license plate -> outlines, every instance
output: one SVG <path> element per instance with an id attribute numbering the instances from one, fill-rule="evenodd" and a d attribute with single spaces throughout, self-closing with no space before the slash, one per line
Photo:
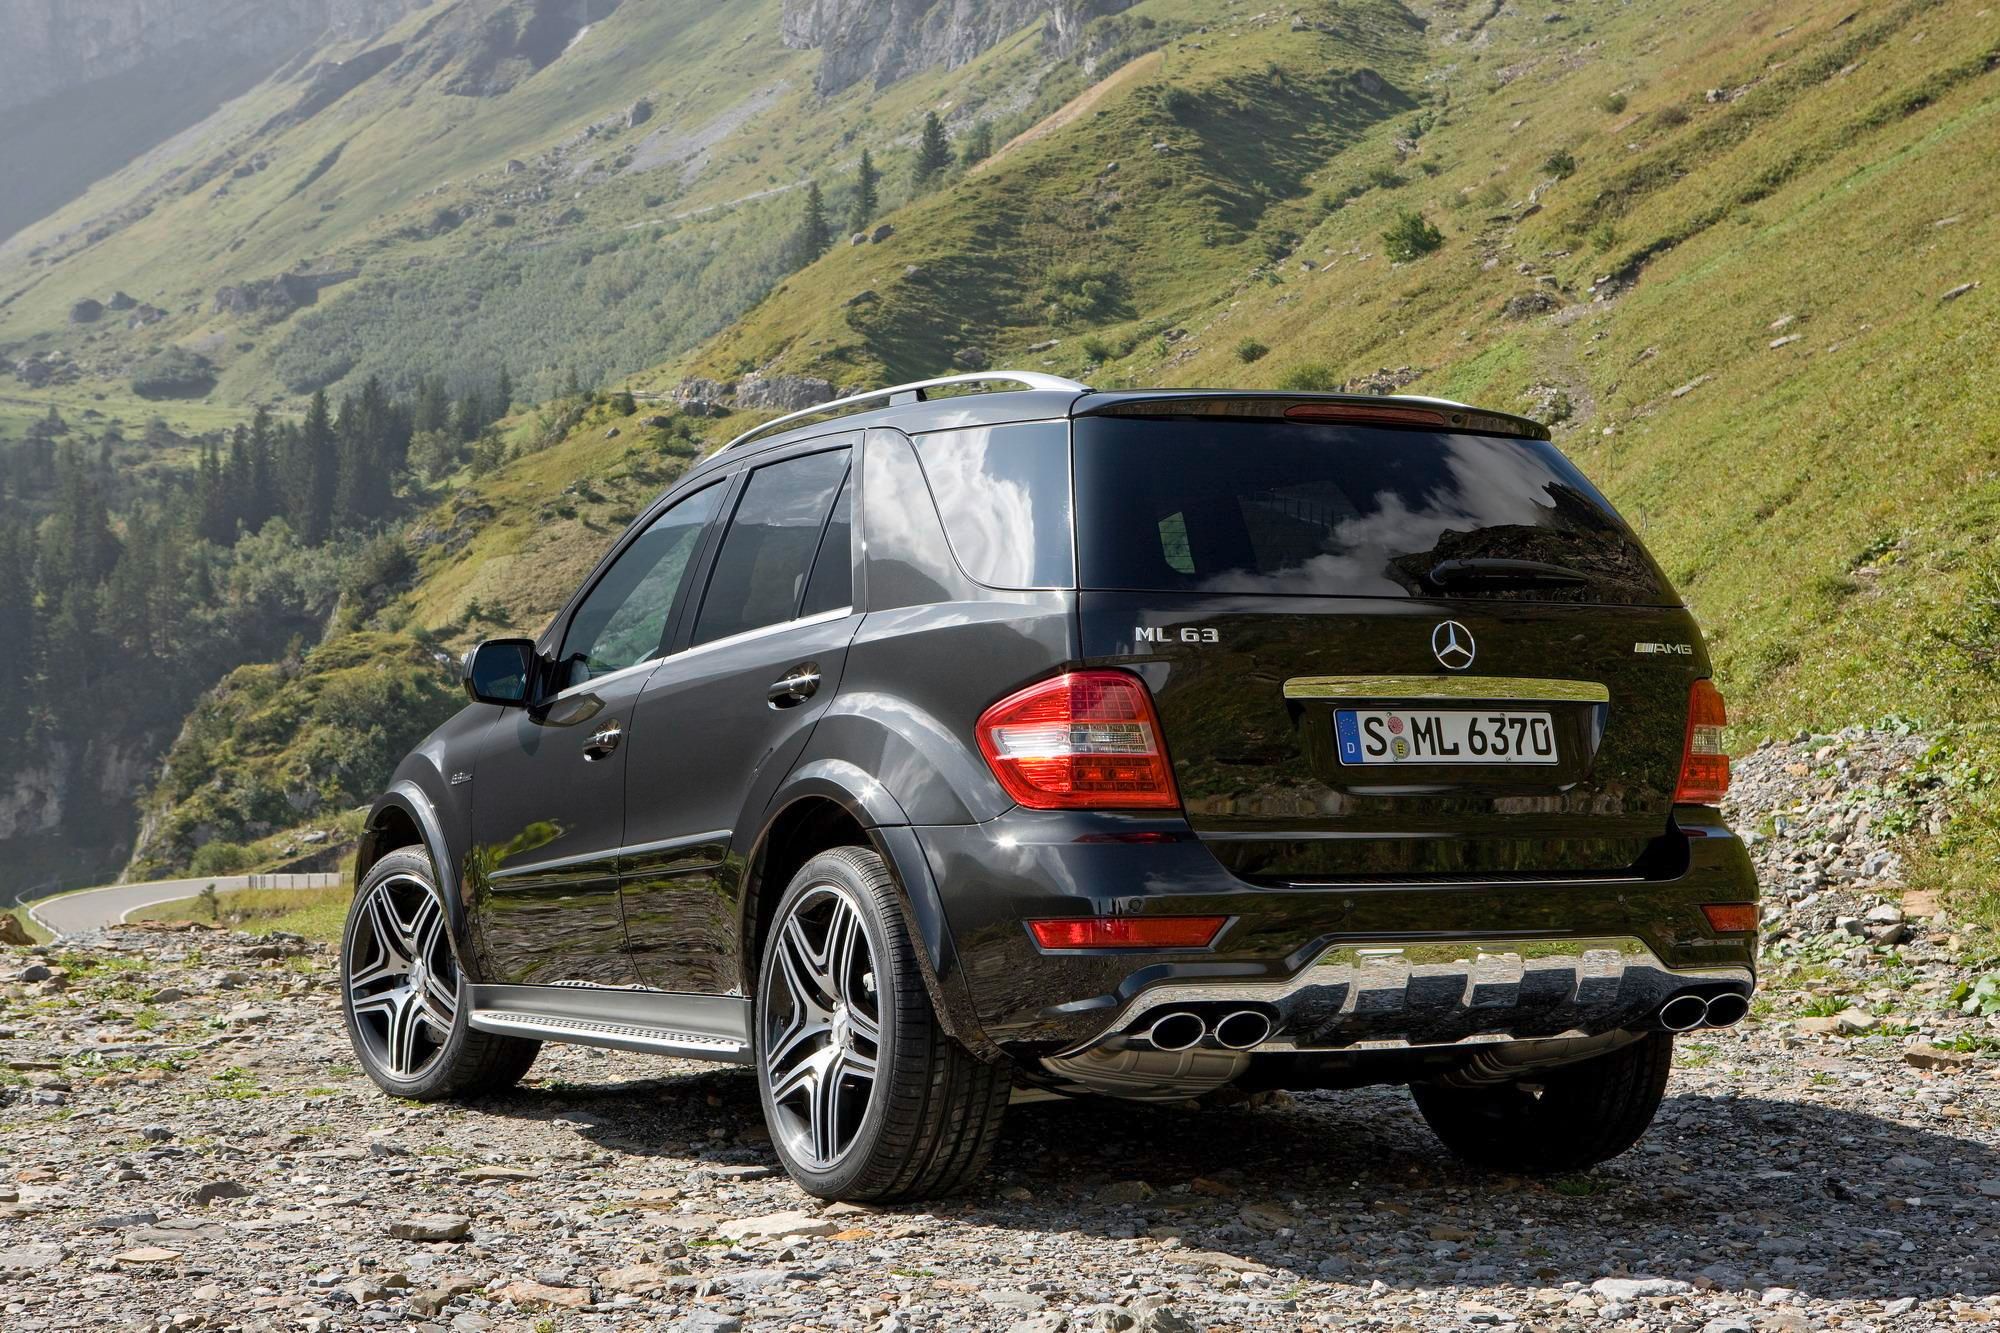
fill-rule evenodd
<path id="1" fill-rule="evenodd" d="M 1558 760 L 1550 713 L 1515 711 L 1375 710 L 1340 710 L 1335 712 L 1338 758 L 1343 765 L 1410 764 L 1555 764 Z"/>

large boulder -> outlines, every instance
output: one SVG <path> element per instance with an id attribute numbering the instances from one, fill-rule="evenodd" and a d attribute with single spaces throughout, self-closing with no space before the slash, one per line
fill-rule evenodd
<path id="1" fill-rule="evenodd" d="M 785 374 L 766 376 L 754 374 L 745 378 L 737 385 L 736 402 L 742 408 L 775 409 L 781 411 L 798 411 L 824 404 L 836 397 L 830 381 L 815 377 Z"/>
<path id="2" fill-rule="evenodd" d="M 69 321 L 73 324 L 82 324 L 93 323 L 101 317 L 105 308 L 101 302 L 93 298 L 82 298 L 73 303 L 69 313 Z"/>

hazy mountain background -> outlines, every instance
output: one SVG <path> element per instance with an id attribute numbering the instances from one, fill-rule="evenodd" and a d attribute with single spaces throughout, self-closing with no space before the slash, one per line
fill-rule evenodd
<path id="1" fill-rule="evenodd" d="M 537 629 L 624 522 L 708 444 L 771 411 L 884 380 L 998 364 L 1057 371 L 1102 385 L 1211 383 L 1418 390 L 1535 413 L 1634 520 L 1707 624 L 1739 739 L 1887 721 L 1937 738 L 1914 783 L 1952 786 L 1957 817 L 1922 837 L 1916 872 L 1975 901 L 1992 886 L 2000 653 L 2000 429 L 1994 424 L 2000 21 L 1987 5 L 1613 0 L 1310 0 L 1277 6 L 1199 0 L 0 0 L 13 44 L 0 63 L 0 645 L 0 892 L 116 873 L 305 863 L 334 856 L 397 753 L 454 706 L 449 655 L 488 632 Z"/>

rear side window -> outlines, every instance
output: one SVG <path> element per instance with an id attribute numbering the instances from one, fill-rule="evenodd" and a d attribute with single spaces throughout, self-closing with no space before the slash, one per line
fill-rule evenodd
<path id="1" fill-rule="evenodd" d="M 918 454 L 954 554 L 965 573 L 986 586 L 1009 589 L 1060 588 L 1075 587 L 1070 485 L 1069 432 L 1066 422 L 1036 422 L 927 434 L 917 438 Z"/>
<path id="2" fill-rule="evenodd" d="M 853 484 L 851 472 L 839 491 L 813 566 L 800 612 L 801 616 L 810 616 L 851 606 L 853 601 L 853 580 L 851 534 L 851 496 Z"/>
<path id="3" fill-rule="evenodd" d="M 796 618 L 835 498 L 848 471 L 849 451 L 842 449 L 802 456 L 761 467 L 751 473 L 722 542 L 690 642 L 705 643 Z"/>
<path id="4" fill-rule="evenodd" d="M 1266 595 L 1428 596 L 1671 605 L 1667 583 L 1635 537 L 1576 468 L 1548 442 L 1461 434 L 1263 421 L 1082 418 L 1075 423 L 1081 583 L 1086 588 Z"/>

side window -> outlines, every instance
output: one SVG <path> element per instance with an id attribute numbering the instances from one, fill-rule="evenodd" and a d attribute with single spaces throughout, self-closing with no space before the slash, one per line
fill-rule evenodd
<path id="1" fill-rule="evenodd" d="M 955 557 L 968 576 L 990 587 L 1015 589 L 1075 587 L 1071 500 L 1069 433 L 1066 422 L 1030 422 L 977 429 L 945 431 L 918 436 L 918 454 Z"/>
<path id="2" fill-rule="evenodd" d="M 853 482 L 851 473 L 839 492 L 813 565 L 800 615 L 809 616 L 853 605 L 853 584 L 851 530 L 851 495 Z"/>
<path id="3" fill-rule="evenodd" d="M 726 486 L 716 484 L 682 500 L 664 512 L 624 551 L 584 599 L 567 627 L 559 655 L 559 684 L 564 688 L 629 667 L 660 654 L 666 624 L 705 526 L 715 514 Z"/>
<path id="4" fill-rule="evenodd" d="M 826 530 L 831 507 L 849 467 L 849 450 L 839 449 L 790 459 L 756 469 L 750 475 L 717 556 L 690 643 L 701 644 L 796 618 L 809 573 Z"/>

